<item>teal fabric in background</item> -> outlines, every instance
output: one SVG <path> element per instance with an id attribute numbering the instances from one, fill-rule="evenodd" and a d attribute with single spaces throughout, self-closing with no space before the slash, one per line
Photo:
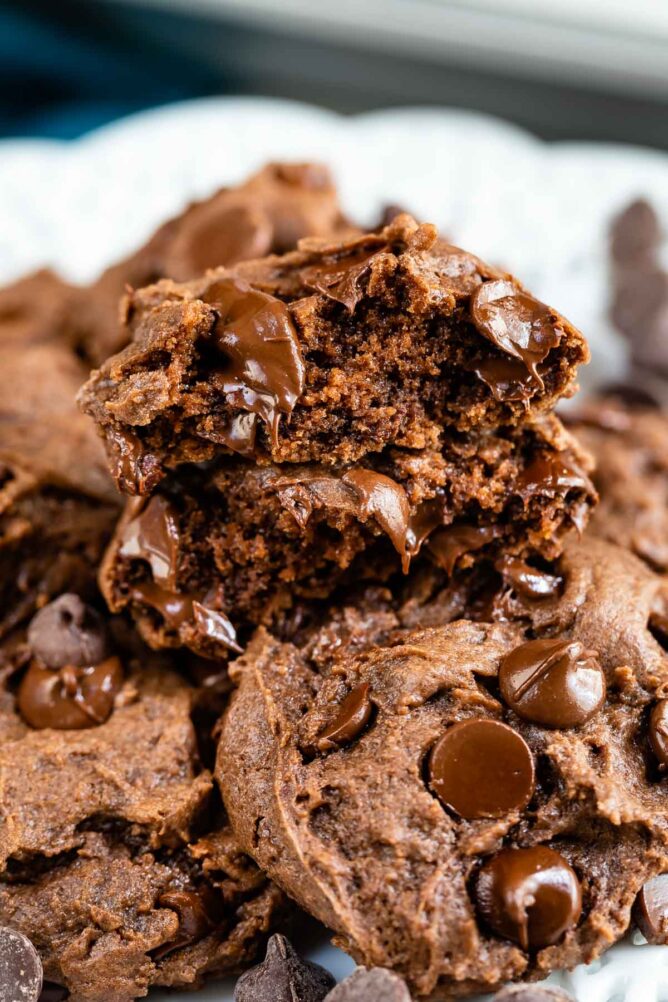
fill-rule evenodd
<path id="1" fill-rule="evenodd" d="M 21 1 L 0 4 L 0 136 L 35 136 L 59 138 L 72 138 L 118 117 L 146 107 L 213 92 L 221 93 L 221 83 L 191 60 L 175 60 L 157 47 L 153 48 L 138 35 L 125 31 L 112 12 L 91 2 L 86 10 L 79 6 L 71 9 L 60 0 L 41 3 Z"/>

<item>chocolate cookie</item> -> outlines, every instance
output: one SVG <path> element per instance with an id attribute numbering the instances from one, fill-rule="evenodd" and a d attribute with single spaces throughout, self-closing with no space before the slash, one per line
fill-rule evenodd
<path id="1" fill-rule="evenodd" d="M 197 691 L 174 669 L 177 663 L 158 658 L 111 624 L 71 593 L 46 606 L 32 621 L 26 640 L 4 645 L 0 681 L 0 922 L 25 933 L 39 949 L 46 979 L 68 989 L 70 1002 L 130 1002 L 155 985 L 186 988 L 199 985 L 205 976 L 240 970 L 254 959 L 274 923 L 286 911 L 283 896 L 240 850 L 228 827 L 208 770 L 201 763 L 198 744 L 207 735 L 197 730 Z"/>
<path id="2" fill-rule="evenodd" d="M 550 575 L 559 582 L 547 597 L 507 582 L 496 623 L 459 620 L 443 625 L 370 633 L 367 645 L 331 644 L 325 627 L 322 642 L 281 643 L 262 629 L 230 670 L 239 687 L 224 718 L 218 757 L 219 780 L 235 832 L 242 845 L 280 886 L 334 931 L 338 942 L 364 965 L 390 967 L 406 978 L 415 997 L 435 999 L 495 988 L 509 979 L 542 977 L 552 970 L 591 960 L 627 931 L 634 899 L 647 880 L 668 868 L 668 830 L 659 719 L 668 688 L 668 655 L 651 622 L 668 607 L 666 582 L 623 548 L 588 538 L 570 544 Z"/>
<path id="3" fill-rule="evenodd" d="M 0 421 L 0 637 L 5 634 L 56 593 L 70 588 L 83 589 L 93 584 L 99 559 L 118 515 L 118 496 L 107 473 L 104 453 L 88 422 L 76 409 L 75 396 L 86 372 L 66 344 L 59 340 L 19 344 L 4 343 L 0 326 L 0 392 L 3 398 Z"/>
<path id="4" fill-rule="evenodd" d="M 573 429 L 578 438 L 594 456 L 596 467 L 593 478 L 600 495 L 600 503 L 594 514 L 589 531 L 627 547 L 659 571 L 668 572 L 668 414 L 656 408 L 626 404 L 617 397 L 611 396 L 588 402 L 575 412 Z"/>
<path id="5" fill-rule="evenodd" d="M 0 343 L 5 347 L 12 345 L 24 347 L 38 343 L 50 342 L 71 343 L 72 337 L 70 324 L 76 298 L 76 290 L 49 269 L 43 269 L 26 276 L 7 286 L 0 288 Z"/>
<path id="6" fill-rule="evenodd" d="M 154 497 L 130 501 L 107 553 L 100 576 L 103 592 L 113 612 L 131 606 L 144 638 L 153 646 L 187 645 L 205 654 L 224 655 L 248 635 L 250 624 L 268 623 L 300 599 L 327 598 L 338 586 L 363 578 L 381 581 L 405 571 L 421 550 L 450 576 L 455 569 L 503 553 L 518 556 L 538 552 L 551 559 L 559 554 L 565 533 L 574 525 L 582 529 L 595 495 L 584 469 L 588 460 L 553 418 L 480 436 L 461 433 L 446 438 L 442 450 L 390 450 L 342 468 L 314 465 L 258 466 L 245 459 L 229 459 L 207 469 L 183 467 L 175 480 L 163 482 Z"/>
<path id="7" fill-rule="evenodd" d="M 133 342 L 94 373 L 79 397 L 83 409 L 94 418 L 104 436 L 117 482 L 126 493 L 150 493 L 170 468 L 231 453 L 278 462 L 350 463 L 390 445 L 419 449 L 437 446 L 444 425 L 465 431 L 518 423 L 553 406 L 557 399 L 573 390 L 577 366 L 589 358 L 585 340 L 564 318 L 532 297 L 515 280 L 438 239 L 435 228 L 400 215 L 384 231 L 344 242 L 307 241 L 298 252 L 211 272 L 188 285 L 163 282 L 135 293 L 127 300 L 126 323 Z"/>
<path id="8" fill-rule="evenodd" d="M 293 249 L 300 238 L 307 236 L 331 237 L 352 231 L 352 227 L 342 215 L 336 190 L 328 170 L 318 163 L 271 163 L 238 186 L 222 189 L 206 199 L 191 204 L 179 215 L 163 224 L 138 251 L 108 268 L 91 287 L 79 290 L 71 318 L 72 334 L 84 355 L 94 364 L 101 364 L 108 356 L 124 347 L 129 339 L 128 330 L 119 324 L 119 306 L 128 288 L 140 288 L 166 277 L 179 281 L 191 280 L 209 268 Z"/>

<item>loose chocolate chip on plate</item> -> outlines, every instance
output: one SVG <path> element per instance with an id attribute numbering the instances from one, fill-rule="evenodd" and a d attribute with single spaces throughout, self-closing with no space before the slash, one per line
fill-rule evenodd
<path id="1" fill-rule="evenodd" d="M 652 750 L 661 768 L 668 768 L 668 700 L 664 699 L 659 701 L 653 708 L 650 714 L 649 725 L 649 739 Z"/>
<path id="2" fill-rule="evenodd" d="M 668 945 L 668 872 L 652 878 L 645 883 L 638 894 L 633 909 L 633 918 L 637 926 L 649 943 L 661 945 Z"/>
<path id="3" fill-rule="evenodd" d="M 556 988 L 530 985 L 515 985 L 504 989 L 494 996 L 493 1002 L 573 1002 L 572 997 L 561 990 Z"/>
<path id="4" fill-rule="evenodd" d="M 482 917 L 495 933 L 517 943 L 525 950 L 540 949 L 557 943 L 566 932 L 577 924 L 582 909 L 582 895 L 579 880 L 568 862 L 557 852 L 544 845 L 528 848 L 507 849 L 500 852 L 483 865 L 476 878 L 475 892 L 478 909 Z"/>
<path id="5" fill-rule="evenodd" d="M 76 594 L 65 593 L 37 612 L 29 625 L 27 635 L 28 643 L 34 655 L 50 668 L 59 668 L 69 665 L 80 666 L 96 664 L 102 661 L 108 653 L 107 636 L 103 621 L 97 612 L 81 600 Z"/>
<path id="6" fill-rule="evenodd" d="M 606 697 L 606 682 L 604 673 L 594 653 L 587 651 L 578 641 L 543 639 L 524 643 L 506 655 L 500 667 L 499 682 L 502 695 L 506 703 L 523 719 L 552 728 L 568 728 L 582 725 L 600 709 Z"/>
<path id="7" fill-rule="evenodd" d="M 37 1002 L 40 996 L 43 980 L 42 964 L 35 948 L 28 938 L 16 930 L 0 926 L 0 1002 Z"/>
<path id="8" fill-rule="evenodd" d="M 236 984 L 234 996 L 236 1002 L 322 1002 L 335 984 L 335 980 L 330 973 L 319 965 L 303 960 L 294 950 L 287 938 L 279 934 L 274 934 L 269 940 L 264 961 L 241 976 Z"/>
<path id="9" fill-rule="evenodd" d="M 351 975 L 334 988 L 326 997 L 325 1002 L 411 1002 L 411 997 L 405 982 L 399 975 L 385 968 L 365 968 L 359 967 Z"/>
<path id="10" fill-rule="evenodd" d="M 29 725 L 36 729 L 51 728 L 61 730 L 82 729 L 103 724 L 112 713 L 115 698 L 123 683 L 123 668 L 118 658 L 113 656 L 98 664 L 83 667 L 65 666 L 59 669 L 44 668 L 39 663 L 32 663 L 20 683 L 17 695 L 17 703 L 20 714 Z"/>
<path id="11" fill-rule="evenodd" d="M 429 761 L 429 784 L 445 806 L 464 819 L 494 818 L 501 817 L 526 806 L 534 792 L 535 772 L 532 753 L 523 738 L 509 726 L 493 719 L 470 719 L 452 725 L 433 747 Z"/>
<path id="12" fill-rule="evenodd" d="M 369 696 L 369 683 L 363 683 L 355 688 L 345 697 L 335 718 L 320 734 L 317 740 L 317 746 L 320 751 L 326 751 L 349 744 L 361 733 L 368 723 L 371 716 L 372 706 Z"/>

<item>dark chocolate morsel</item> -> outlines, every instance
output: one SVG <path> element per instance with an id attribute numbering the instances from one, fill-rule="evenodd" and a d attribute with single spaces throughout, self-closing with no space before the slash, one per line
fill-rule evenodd
<path id="1" fill-rule="evenodd" d="M 369 695 L 369 683 L 362 683 L 350 692 L 343 701 L 335 718 L 319 735 L 317 741 L 318 750 L 326 751 L 349 744 L 361 733 L 368 723 L 372 713 L 372 705 Z"/>
<path id="2" fill-rule="evenodd" d="M 109 652 L 107 634 L 103 621 L 97 612 L 82 601 L 77 594 L 65 593 L 38 611 L 33 618 L 28 628 L 27 637 L 32 653 L 50 668 L 60 668 L 68 665 L 81 666 L 95 664 L 103 660 Z"/>
<path id="3" fill-rule="evenodd" d="M 36 949 L 28 938 L 20 932 L 12 928 L 0 927 L 0 1002 L 38 1002 L 42 988 L 43 980 L 42 964 Z"/>
<path id="4" fill-rule="evenodd" d="M 535 385 L 541 389 L 544 383 L 536 368 L 559 343 L 563 334 L 563 322 L 557 313 L 533 297 L 519 286 L 507 279 L 482 283 L 471 296 L 471 316 L 478 331 L 506 354 L 521 361 L 532 377 Z"/>
<path id="5" fill-rule="evenodd" d="M 523 719 L 551 728 L 568 728 L 582 725 L 600 709 L 606 697 L 606 681 L 604 672 L 594 653 L 586 650 L 580 642 L 560 639 L 540 639 L 529 641 L 512 650 L 502 661 L 499 672 L 500 689 L 505 702 Z"/>
<path id="6" fill-rule="evenodd" d="M 650 714 L 649 725 L 649 739 L 652 750 L 661 768 L 668 768 L 668 699 L 663 699 L 656 703 Z"/>
<path id="7" fill-rule="evenodd" d="M 545 987 L 537 985 L 515 985 L 505 988 L 494 996 L 492 1002 L 574 1002 L 572 997 L 560 989 L 551 987 Z"/>
<path id="8" fill-rule="evenodd" d="M 525 950 L 537 950 L 557 943 L 567 931 L 576 925 L 581 914 L 582 902 L 581 886 L 573 869 L 559 853 L 546 846 L 504 849 L 486 862 L 478 872 L 475 883 L 475 894 L 479 913 L 489 927 L 499 935 L 518 944 Z"/>
<path id="9" fill-rule="evenodd" d="M 484 547 L 498 535 L 499 529 L 494 526 L 476 526 L 462 524 L 447 526 L 437 530 L 428 542 L 428 550 L 433 561 L 450 576 L 461 558 Z"/>
<path id="10" fill-rule="evenodd" d="M 198 941 L 206 936 L 211 930 L 213 923 L 207 909 L 203 895 L 194 890 L 174 890 L 165 892 L 157 899 L 159 907 L 169 909 L 177 913 L 179 920 L 179 927 L 175 938 L 154 951 L 153 956 L 158 960 L 174 951 Z"/>
<path id="11" fill-rule="evenodd" d="M 112 713 L 116 696 L 123 684 L 123 668 L 118 658 L 113 656 L 96 665 L 82 667 L 69 665 L 57 670 L 45 668 L 34 662 L 29 666 L 19 686 L 17 697 L 18 709 L 25 722 L 35 729 L 52 728 L 62 730 L 84 729 L 104 723 Z"/>
<path id="12" fill-rule="evenodd" d="M 452 725 L 435 744 L 429 758 L 429 785 L 446 807 L 463 819 L 499 818 L 525 807 L 533 794 L 535 782 L 535 771 L 532 753 L 523 738 L 509 726 L 497 720 L 473 718 Z"/>
<path id="13" fill-rule="evenodd" d="M 325 998 L 325 1002 L 411 1002 L 411 996 L 405 981 L 397 974 L 389 969 L 377 967 L 369 968 L 358 967 L 353 973 L 334 988 Z"/>
<path id="14" fill-rule="evenodd" d="M 653 877 L 646 882 L 638 893 L 633 909 L 633 918 L 640 931 L 649 943 L 661 945 L 668 945 L 668 873 Z"/>
<path id="15" fill-rule="evenodd" d="M 331 974 L 319 965 L 303 960 L 295 951 L 286 937 L 277 934 L 270 937 L 264 961 L 241 976 L 236 984 L 233 1002 L 323 1002 L 328 992 L 334 987 L 335 981 Z"/>

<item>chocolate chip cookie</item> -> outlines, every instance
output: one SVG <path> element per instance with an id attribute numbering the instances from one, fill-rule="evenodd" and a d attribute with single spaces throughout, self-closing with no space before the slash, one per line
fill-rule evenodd
<path id="1" fill-rule="evenodd" d="M 331 237 L 352 231 L 352 226 L 342 215 L 336 190 L 328 170 L 318 163 L 271 163 L 239 185 L 222 189 L 208 198 L 190 205 L 179 215 L 163 224 L 142 247 L 128 257 L 106 269 L 95 283 L 79 291 L 71 317 L 72 335 L 84 356 L 94 364 L 100 364 L 111 354 L 122 348 L 129 339 L 128 329 L 119 324 L 119 307 L 128 287 L 139 288 L 166 277 L 181 281 L 193 279 L 209 268 L 293 249 L 300 238 L 307 236 Z"/>
<path id="2" fill-rule="evenodd" d="M 184 988 L 198 986 L 206 976 L 236 971 L 251 963 L 273 925 L 286 912 L 285 898 L 241 851 L 231 832 L 199 748 L 208 737 L 197 724 L 197 691 L 176 668 L 178 663 L 151 654 L 126 630 L 72 593 L 62 595 L 32 618 L 26 637 L 14 637 L 3 646 L 0 678 L 0 922 L 27 934 L 39 951 L 47 980 L 68 989 L 71 1002 L 130 1002 L 155 985 Z"/>
<path id="3" fill-rule="evenodd" d="M 149 494 L 171 468 L 232 453 L 279 463 L 348 464 L 391 445 L 419 449 L 438 446 L 444 426 L 466 431 L 516 424 L 551 408 L 559 397 L 573 390 L 577 366 L 589 358 L 585 340 L 563 317 L 531 296 L 513 278 L 440 241 L 434 227 L 401 215 L 382 231 L 342 242 L 307 241 L 294 253 L 215 271 L 187 285 L 166 281 L 129 295 L 125 315 L 129 346 L 94 372 L 79 398 L 83 409 L 94 418 L 105 440 L 117 483 L 124 492 Z"/>
<path id="4" fill-rule="evenodd" d="M 93 586 L 98 563 L 118 515 L 119 499 L 106 469 L 104 453 L 88 420 L 76 409 L 75 395 L 85 376 L 85 369 L 66 344 L 58 338 L 20 342 L 2 338 L 6 328 L 0 322 L 0 390 L 3 400 L 0 416 L 0 637 L 30 615 L 32 611 L 58 592 L 69 588 L 84 589 Z"/>
<path id="5" fill-rule="evenodd" d="M 668 635 L 662 631 L 668 604 L 667 582 L 625 549 L 589 536 L 569 543 L 542 590 L 516 567 L 505 576 L 486 613 L 497 621 L 448 620 L 446 601 L 440 623 L 433 602 L 424 627 L 413 613 L 413 624 L 393 630 L 370 629 L 368 643 L 354 630 L 355 644 L 333 643 L 327 630 L 303 643 L 283 643 L 262 629 L 230 670 L 239 687 L 224 718 L 218 756 L 218 777 L 234 829 L 242 845 L 278 884 L 335 932 L 336 941 L 364 965 L 390 967 L 406 978 L 416 998 L 437 999 L 495 988 L 507 980 L 542 977 L 552 970 L 592 960 L 627 931 L 633 902 L 649 880 L 668 869 L 668 817 L 665 801 Z"/>
<path id="6" fill-rule="evenodd" d="M 626 546 L 656 569 L 663 572 L 668 571 L 668 415 L 665 411 L 639 404 L 626 403 L 616 395 L 590 401 L 575 412 L 573 429 L 579 440 L 594 456 L 596 467 L 593 478 L 600 495 L 600 503 L 594 514 L 589 531 Z"/>
<path id="7" fill-rule="evenodd" d="M 151 499 L 134 499 L 128 504 L 105 558 L 99 581 L 112 611 L 131 608 L 144 638 L 154 647 L 186 645 L 209 656 L 225 656 L 247 638 L 251 624 L 268 623 L 302 599 L 326 599 L 337 588 L 364 578 L 381 582 L 406 571 L 419 553 L 451 575 L 457 568 L 504 554 L 520 558 L 536 551 L 547 558 L 557 557 L 569 528 L 584 527 L 595 493 L 585 471 L 588 459 L 553 417 L 485 434 L 452 433 L 440 448 L 415 451 L 392 449 L 340 468 L 315 464 L 257 465 L 243 458 L 229 458 L 207 468 L 182 467 L 177 476 L 162 482 Z"/>

